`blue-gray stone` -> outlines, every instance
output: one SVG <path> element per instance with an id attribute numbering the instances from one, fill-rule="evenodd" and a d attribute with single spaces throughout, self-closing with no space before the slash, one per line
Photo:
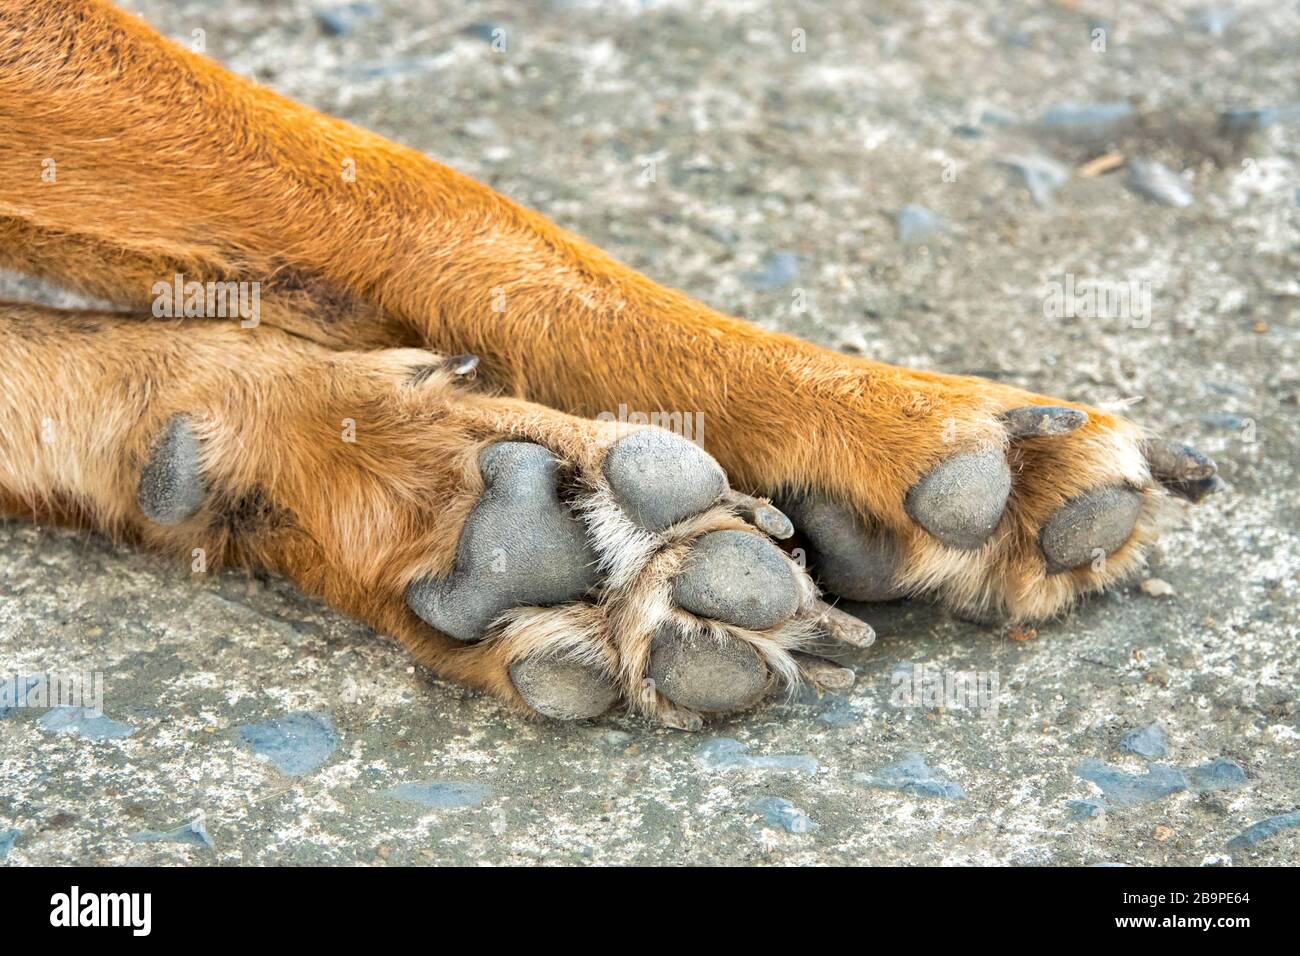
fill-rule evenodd
<path id="1" fill-rule="evenodd" d="M 99 741 L 129 737 L 135 730 L 128 724 L 95 714 L 87 708 L 79 707 L 54 707 L 47 711 L 38 722 L 46 729 L 59 733 L 73 733 L 90 740 Z"/>
<path id="2" fill-rule="evenodd" d="M 1279 123 L 1300 121 L 1300 104 L 1288 106 L 1239 109 L 1228 110 L 1221 113 L 1219 119 L 1221 131 L 1229 135 L 1242 135 L 1257 132 Z"/>
<path id="3" fill-rule="evenodd" d="M 397 785 L 386 791 L 386 796 L 406 802 L 415 803 L 428 808 L 445 809 L 479 806 L 494 793 L 490 786 L 473 782 L 453 781 L 415 781 Z"/>
<path id="4" fill-rule="evenodd" d="M 1269 838 L 1286 829 L 1300 827 L 1300 809 L 1289 813 L 1271 817 L 1253 824 L 1236 837 L 1229 841 L 1227 845 L 1229 849 L 1243 849 Z"/>
<path id="5" fill-rule="evenodd" d="M 25 705 L 26 695 L 45 678 L 41 675 L 29 675 L 21 676 L 15 675 L 8 677 L 0 676 L 0 719 L 4 719 L 12 715 Z"/>
<path id="6" fill-rule="evenodd" d="M 961 786 L 940 776 L 926 764 L 924 757 L 918 753 L 908 753 L 899 761 L 883 768 L 874 774 L 858 774 L 855 778 L 858 782 L 874 788 L 896 790 L 913 796 L 934 797 L 957 801 L 965 799 L 966 795 Z"/>
<path id="7" fill-rule="evenodd" d="M 1239 15 L 1238 11 L 1230 7 L 1215 6 L 1199 11 L 1193 18 L 1192 22 L 1213 37 L 1222 37 L 1229 25 L 1236 21 Z"/>
<path id="8" fill-rule="evenodd" d="M 794 282 L 799 276 L 799 259 L 796 253 L 790 250 L 778 250 L 769 254 L 758 271 L 744 274 L 744 279 L 752 287 L 760 291 L 773 291 Z"/>
<path id="9" fill-rule="evenodd" d="M 1103 816 L 1106 810 L 1106 805 L 1101 801 L 1090 799 L 1070 800 L 1066 802 L 1066 806 L 1074 820 L 1084 820 Z"/>
<path id="10" fill-rule="evenodd" d="M 1099 136 L 1109 133 L 1133 115 L 1132 106 L 1122 102 L 1088 104 L 1062 103 L 1050 107 L 1039 120 L 1040 127 L 1053 132 L 1073 136 Z"/>
<path id="11" fill-rule="evenodd" d="M 331 36 L 342 36 L 348 34 L 362 21 L 374 17 L 376 10 L 372 3 L 356 2 L 337 7 L 313 11 L 313 16 L 323 32 Z"/>
<path id="12" fill-rule="evenodd" d="M 0 830 L 0 861 L 6 860 L 15 842 L 16 838 L 20 835 L 20 831 L 16 829 L 9 829 L 5 830 Z"/>
<path id="13" fill-rule="evenodd" d="M 195 825 L 193 821 L 170 831 L 144 831 L 131 835 L 130 840 L 137 842 L 166 842 L 204 846 L 207 849 L 215 851 L 215 847 L 204 827 Z"/>
<path id="14" fill-rule="evenodd" d="M 1040 205 L 1049 205 L 1056 191 L 1069 179 L 1070 173 L 1067 167 L 1045 156 L 1032 154 L 1030 155 L 1010 155 L 1002 157 L 999 162 L 1020 174 L 1033 198 Z"/>
<path id="15" fill-rule="evenodd" d="M 460 32 L 464 35 L 476 38 L 490 43 L 498 38 L 505 36 L 505 27 L 501 24 L 489 21 L 481 21 L 466 26 Z"/>
<path id="16" fill-rule="evenodd" d="M 1130 189 L 1142 196 L 1163 205 L 1175 207 L 1185 207 L 1194 203 L 1195 199 L 1182 177 L 1157 161 L 1134 157 L 1129 162 L 1127 184 Z"/>
<path id="17" fill-rule="evenodd" d="M 1210 412 L 1200 415 L 1201 422 L 1208 427 L 1217 429 L 1234 431 L 1242 429 L 1246 422 L 1245 416 L 1227 412 Z"/>
<path id="18" fill-rule="evenodd" d="M 849 701 L 840 699 L 835 701 L 817 716 L 822 723 L 832 727 L 848 726 L 859 722 L 862 718 L 861 712 L 853 705 Z"/>
<path id="19" fill-rule="evenodd" d="M 1095 784 L 1101 789 L 1110 806 L 1117 808 L 1127 808 L 1147 803 L 1187 789 L 1188 783 L 1186 776 L 1179 769 L 1163 764 L 1151 764 L 1142 776 L 1128 773 L 1090 758 L 1081 761 L 1075 770 L 1078 776 Z"/>
<path id="20" fill-rule="evenodd" d="M 1168 750 L 1163 729 L 1157 722 L 1144 727 L 1133 729 L 1124 734 L 1120 742 L 1120 749 L 1150 759 L 1168 756 Z"/>
<path id="21" fill-rule="evenodd" d="M 783 754 L 756 756 L 744 753 L 748 746 L 730 738 L 719 738 L 702 743 L 697 749 L 696 754 L 700 762 L 709 769 L 744 769 L 786 771 L 816 773 L 819 768 L 817 760 L 809 754 Z"/>
<path id="22" fill-rule="evenodd" d="M 1216 758 L 1208 762 L 1190 769 L 1187 773 L 1192 788 L 1198 792 L 1206 792 L 1243 786 L 1249 782 L 1243 769 L 1235 762 L 1227 758 Z"/>
<path id="23" fill-rule="evenodd" d="M 313 771 L 325 763 L 337 747 L 337 737 L 329 714 L 317 712 L 296 712 L 259 724 L 242 725 L 239 729 L 240 738 L 257 754 L 266 757 L 282 772 L 288 775 L 300 775 Z"/>
<path id="24" fill-rule="evenodd" d="M 917 204 L 908 204 L 898 211 L 896 220 L 899 240 L 905 244 L 922 243 L 945 231 L 945 223 L 937 214 L 925 207 Z"/>
<path id="25" fill-rule="evenodd" d="M 805 834 L 817 829 L 819 825 L 810 819 L 804 811 L 797 807 L 788 800 L 773 796 L 768 796 L 757 800 L 753 807 L 761 813 L 766 823 L 771 826 L 778 826 L 793 834 Z"/>

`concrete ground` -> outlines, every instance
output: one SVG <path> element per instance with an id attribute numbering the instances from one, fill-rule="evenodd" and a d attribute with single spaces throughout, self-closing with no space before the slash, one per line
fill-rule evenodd
<path id="1" fill-rule="evenodd" d="M 132 0 L 129 5 L 166 33 L 289 95 L 413 145 L 535 207 L 659 279 L 759 323 L 896 363 L 981 374 L 1095 403 L 1128 403 L 1135 419 L 1214 455 L 1231 489 L 1194 511 L 1174 510 L 1144 587 L 1126 587 L 1031 635 L 978 628 L 919 603 L 868 608 L 879 642 L 849 659 L 859 681 L 846 697 L 779 701 L 691 736 L 620 718 L 570 726 L 527 723 L 414 667 L 395 643 L 302 597 L 285 581 L 205 576 L 95 537 L 21 523 L 0 524 L 0 675 L 98 670 L 105 676 L 104 716 L 0 707 L 0 855 L 12 864 L 574 863 L 1295 864 L 1300 857 L 1300 782 L 1297 624 L 1300 433 L 1300 130 L 1296 65 L 1300 9 L 1271 2 L 839 2 L 747 0 L 555 0 L 551 2 Z M 1135 298 L 1099 310 L 1055 294 L 1069 286 L 1133 289 Z M 1092 176 L 1085 163 L 1115 151 L 1124 165 Z"/>

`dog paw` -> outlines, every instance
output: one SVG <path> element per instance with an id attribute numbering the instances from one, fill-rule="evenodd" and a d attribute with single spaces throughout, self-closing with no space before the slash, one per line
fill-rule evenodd
<path id="1" fill-rule="evenodd" d="M 824 689 L 846 687 L 853 672 L 798 652 L 815 634 L 829 634 L 863 647 L 872 639 L 869 626 L 824 606 L 803 569 L 772 541 L 769 532 L 790 534 L 790 523 L 772 504 L 732 492 L 722 468 L 697 445 L 665 431 L 644 429 L 572 455 L 533 442 L 506 441 L 488 445 L 478 459 L 484 489 L 465 522 L 449 572 L 417 578 L 405 589 L 408 606 L 427 624 L 459 640 L 488 647 L 504 661 L 513 689 L 532 711 L 552 718 L 577 719 L 602 714 L 619 700 L 676 728 L 696 728 L 704 715 L 748 709 L 776 688 L 807 680 Z"/>

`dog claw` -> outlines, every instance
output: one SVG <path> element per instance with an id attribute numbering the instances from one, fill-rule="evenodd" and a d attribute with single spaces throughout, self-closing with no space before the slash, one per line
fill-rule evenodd
<path id="1" fill-rule="evenodd" d="M 1211 475 L 1205 478 L 1195 480 L 1179 481 L 1170 480 L 1163 482 L 1163 486 L 1171 493 L 1192 503 L 1198 503 L 1207 496 L 1221 491 L 1226 485 L 1218 475 Z"/>
<path id="2" fill-rule="evenodd" d="M 866 622 L 821 600 L 816 600 L 813 606 L 811 615 L 817 624 L 830 638 L 858 649 L 869 647 L 874 643 L 876 636 L 873 628 Z"/>
<path id="3" fill-rule="evenodd" d="M 476 377 L 477 371 L 480 361 L 478 355 L 468 354 L 461 354 L 446 358 L 443 363 L 444 370 L 459 378 L 472 379 Z"/>
<path id="4" fill-rule="evenodd" d="M 739 516 L 772 538 L 778 540 L 790 539 L 794 532 L 794 526 L 788 517 L 779 509 L 768 501 L 733 490 L 728 490 L 723 497 L 723 502 L 736 510 Z"/>
<path id="5" fill-rule="evenodd" d="M 1087 412 L 1065 407 L 1041 405 L 1043 406 L 1028 406 L 1012 409 L 1002 414 L 1000 418 L 1006 428 L 1011 439 L 1016 440 L 1037 437 L 1052 437 L 1067 434 L 1084 425 L 1088 420 Z"/>
<path id="6" fill-rule="evenodd" d="M 1153 475 L 1163 484 L 1201 481 L 1215 475 L 1217 467 L 1211 459 L 1187 445 L 1162 439 L 1148 439 L 1143 444 L 1143 451 Z"/>
<path id="7" fill-rule="evenodd" d="M 852 670 L 816 656 L 800 652 L 793 652 L 792 655 L 795 659 L 803 676 L 819 693 L 826 691 L 835 692 L 846 690 L 854 684 L 856 676 Z"/>

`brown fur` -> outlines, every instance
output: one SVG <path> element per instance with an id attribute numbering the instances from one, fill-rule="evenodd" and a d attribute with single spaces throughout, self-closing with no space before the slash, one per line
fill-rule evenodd
<path id="1" fill-rule="evenodd" d="M 1085 569 L 1048 577 L 1037 549 L 1037 531 L 1054 509 L 1079 492 L 1117 482 L 1152 491 L 1134 425 L 1092 408 L 1087 426 L 1065 438 L 1028 440 L 1009 451 L 1016 484 L 995 536 L 975 554 L 942 548 L 911 522 L 902 509 L 905 492 L 928 468 L 957 451 L 1005 444 L 996 413 L 1023 404 L 1059 402 L 992 382 L 902 369 L 844 356 L 728 318 L 623 266 L 599 250 L 482 185 L 411 150 L 282 98 L 160 37 L 144 23 L 97 0 L 0 1 L 0 263 L 147 314 L 154 283 L 172 278 L 263 282 L 262 328 L 248 331 L 231 322 L 136 322 L 112 316 L 72 317 L 8 305 L 2 322 L 5 456 L 0 472 L 0 501 L 26 513 L 75 517 L 183 554 L 200 545 L 221 558 L 276 568 L 333 604 L 407 640 L 443 672 L 517 702 L 498 655 L 451 645 L 389 599 L 418 571 L 447 566 L 476 489 L 475 453 L 492 435 L 527 435 L 578 457 L 592 453 L 588 423 L 521 401 L 464 393 L 438 374 L 415 386 L 394 377 L 430 364 L 428 353 L 382 347 L 419 345 L 445 354 L 475 352 L 487 382 L 500 392 L 586 418 L 620 407 L 698 412 L 708 421 L 708 447 L 740 489 L 760 494 L 806 489 L 839 499 L 904 542 L 906 582 L 961 609 L 1042 618 L 1133 570 L 1150 535 L 1150 508 L 1133 537 L 1100 571 Z M 220 478 L 223 505 L 175 530 L 149 526 L 133 508 L 133 483 L 148 442 L 169 414 L 201 408 L 206 467 Z M 341 457 L 336 433 L 343 417 L 355 418 L 367 438 Z M 53 447 L 39 443 L 39 423 L 50 416 L 65 437 Z"/>

